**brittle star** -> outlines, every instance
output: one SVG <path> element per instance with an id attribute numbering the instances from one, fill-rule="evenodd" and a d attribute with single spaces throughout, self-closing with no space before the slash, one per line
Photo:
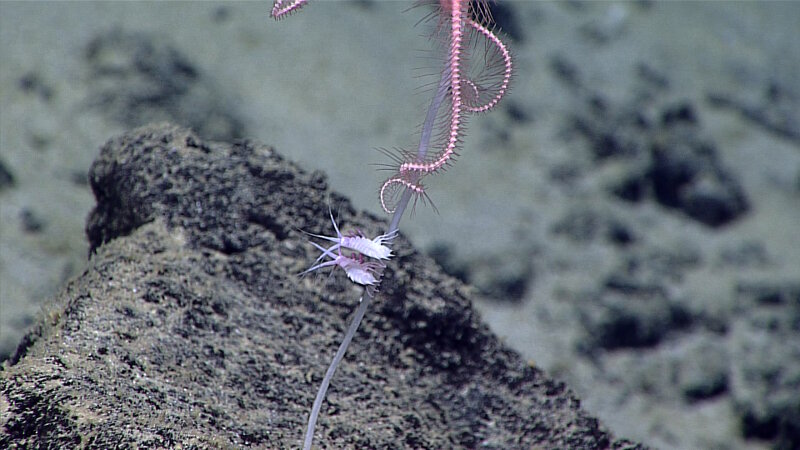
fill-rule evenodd
<path id="1" fill-rule="evenodd" d="M 403 214 L 411 198 L 430 200 L 421 181 L 425 176 L 438 173 L 452 163 L 462 140 L 467 113 L 482 113 L 493 109 L 507 92 L 513 68 L 509 50 L 491 29 L 492 20 L 487 0 L 425 0 L 416 3 L 433 5 L 436 11 L 429 17 L 439 17 L 437 30 L 430 36 L 443 40 L 446 52 L 436 91 L 422 126 L 419 144 L 416 152 L 404 150 L 384 151 L 394 162 L 389 166 L 395 173 L 385 180 L 380 189 L 380 202 L 383 209 L 392 216 L 387 232 L 371 240 L 361 236 L 357 244 L 366 248 L 376 243 L 382 247 L 386 241 L 386 256 L 391 255 L 388 245 L 396 234 Z M 304 450 L 310 450 L 317 418 L 331 380 L 377 291 L 385 265 L 381 261 L 369 262 L 340 254 L 346 242 L 333 221 L 338 237 L 317 236 L 337 243 L 328 249 L 313 243 L 323 253 L 314 264 L 327 257 L 332 260 L 314 266 L 306 272 L 325 266 L 337 265 L 345 270 L 352 281 L 366 286 L 350 325 L 323 379 L 312 407 L 304 440 Z M 271 14 L 277 21 L 304 7 L 308 0 L 275 0 Z M 483 41 L 483 52 L 477 50 Z M 356 249 L 363 255 L 373 256 Z"/>

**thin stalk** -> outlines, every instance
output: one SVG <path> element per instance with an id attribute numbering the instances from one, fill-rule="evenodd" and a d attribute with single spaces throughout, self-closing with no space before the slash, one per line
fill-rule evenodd
<path id="1" fill-rule="evenodd" d="M 449 87 L 449 72 L 446 68 L 441 75 L 439 86 L 430 106 L 423 125 L 418 148 L 417 160 L 422 161 L 426 157 L 436 118 L 440 107 L 446 97 Z M 398 230 L 400 221 L 409 202 L 413 193 L 409 190 L 405 189 L 396 208 L 388 229 L 386 234 L 390 235 Z"/>
<path id="2" fill-rule="evenodd" d="M 327 390 L 334 374 L 344 356 L 347 349 L 361 322 L 372 299 L 369 295 L 365 296 L 363 294 L 359 301 L 360 303 L 355 313 L 355 315 L 327 371 L 320 387 L 309 417 L 308 425 L 303 448 L 307 450 L 311 449 L 315 425 Z"/>
<path id="3" fill-rule="evenodd" d="M 311 450 L 316 423 L 325 397 L 331 381 L 347 350 L 364 316 L 369 305 L 376 294 L 377 289 L 369 290 L 364 289 L 354 316 L 340 345 L 324 377 L 317 394 L 310 413 L 304 441 L 303 450 Z M 423 125 L 418 151 L 418 160 L 423 160 L 427 153 L 436 118 L 449 89 L 449 77 L 448 70 L 444 69 L 436 94 L 430 106 Z M 390 235 L 398 230 L 400 221 L 412 196 L 412 192 L 406 189 L 403 193 L 392 218 L 386 234 Z"/>

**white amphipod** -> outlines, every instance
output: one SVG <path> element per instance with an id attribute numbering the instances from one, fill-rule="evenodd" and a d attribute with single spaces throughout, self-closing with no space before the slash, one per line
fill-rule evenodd
<path id="1" fill-rule="evenodd" d="M 344 248 L 356 251 L 367 257 L 380 260 L 388 260 L 393 256 L 390 249 L 386 244 L 390 242 L 396 236 L 396 232 L 390 234 L 380 235 L 370 240 L 360 233 L 349 235 L 342 235 L 340 232 L 331 212 L 329 211 L 332 223 L 336 233 L 336 237 L 320 235 L 306 232 L 309 235 L 337 243 L 327 249 L 330 253 L 342 248 Z"/>
<path id="2" fill-rule="evenodd" d="M 332 259 L 330 260 L 313 266 L 300 274 L 301 276 L 308 273 L 325 267 L 334 266 L 338 266 L 345 270 L 349 279 L 354 282 L 366 286 L 373 286 L 377 284 L 381 269 L 386 266 L 379 262 L 368 262 L 364 261 L 363 256 L 359 257 L 354 255 L 346 256 L 341 254 L 341 250 L 336 254 L 313 242 L 310 243 L 323 252 L 317 259 L 315 263 L 326 256 Z"/>
<path id="3" fill-rule="evenodd" d="M 380 261 L 389 259 L 393 256 L 390 248 L 386 245 L 396 236 L 396 232 L 388 235 L 380 235 L 373 239 L 368 239 L 360 232 L 349 235 L 342 235 L 331 212 L 329 211 L 332 223 L 337 237 L 326 236 L 310 233 L 305 234 L 336 243 L 327 249 L 316 243 L 310 242 L 323 253 L 314 261 L 313 266 L 300 274 L 300 276 L 324 267 L 339 266 L 345 271 L 349 279 L 355 283 L 369 287 L 373 287 L 378 285 L 381 272 L 385 265 Z M 342 249 L 348 249 L 358 253 L 353 253 L 349 256 L 342 254 Z M 329 261 L 319 262 L 327 257 L 331 259 Z M 377 261 L 366 261 L 365 258 L 371 258 Z"/>

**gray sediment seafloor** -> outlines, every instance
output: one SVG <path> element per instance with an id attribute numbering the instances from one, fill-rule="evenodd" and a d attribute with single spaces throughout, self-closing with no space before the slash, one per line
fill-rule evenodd
<path id="1" fill-rule="evenodd" d="M 346 199 L 329 190 L 323 173 L 303 171 L 270 148 L 246 140 L 230 144 L 205 141 L 186 129 L 163 123 L 137 129 L 109 141 L 91 167 L 89 178 L 97 203 L 86 224 L 92 255 L 88 268 L 64 287 L 0 374 L 0 448 L 293 448 L 299 445 L 313 396 L 357 301 L 360 290 L 339 273 L 329 277 L 296 277 L 317 255 L 299 230 L 329 234 L 328 204 L 338 205 L 339 227 L 358 228 L 374 236 L 384 224 L 371 215 L 354 210 Z M 377 303 L 372 306 L 334 380 L 316 434 L 321 448 L 643 448 L 637 444 L 616 439 L 581 408 L 579 399 L 561 382 L 554 381 L 503 344 L 481 321 L 470 303 L 471 289 L 442 271 L 431 259 L 417 251 L 401 235 L 395 247 L 397 256 L 388 266 Z"/>

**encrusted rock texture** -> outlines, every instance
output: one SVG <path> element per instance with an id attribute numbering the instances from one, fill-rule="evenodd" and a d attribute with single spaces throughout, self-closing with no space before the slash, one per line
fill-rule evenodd
<path id="1" fill-rule="evenodd" d="M 367 235 L 379 234 L 386 224 L 370 215 L 354 210 L 346 199 L 329 190 L 324 173 L 303 171 L 268 147 L 246 140 L 231 144 L 205 141 L 183 128 L 163 123 L 134 130 L 106 143 L 88 175 L 97 203 L 86 223 L 92 253 L 89 267 L 65 287 L 0 373 L 0 448 L 299 448 L 312 400 L 361 294 L 343 274 L 297 277 L 318 255 L 300 230 L 331 235 L 328 207 L 336 204 L 339 228 L 363 230 Z M 471 305 L 472 289 L 447 274 L 400 235 L 380 290 L 332 383 L 317 429 L 316 444 L 321 448 L 495 448 L 644 448 L 639 444 L 617 439 L 585 412 L 575 394 L 509 349 L 483 324 Z"/>

